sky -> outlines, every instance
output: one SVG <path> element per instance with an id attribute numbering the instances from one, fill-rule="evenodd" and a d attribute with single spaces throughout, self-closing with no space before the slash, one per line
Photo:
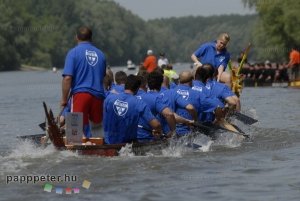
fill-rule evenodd
<path id="1" fill-rule="evenodd" d="M 179 17 L 192 15 L 197 16 L 206 16 L 226 14 L 240 14 L 242 15 L 255 13 L 255 11 L 244 7 L 242 0 L 113 0 L 118 3 L 123 7 L 135 14 L 146 20 L 158 18 Z"/>

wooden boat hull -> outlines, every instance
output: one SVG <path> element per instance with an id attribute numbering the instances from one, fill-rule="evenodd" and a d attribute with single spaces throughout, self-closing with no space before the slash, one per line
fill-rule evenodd
<path id="1" fill-rule="evenodd" d="M 106 156 L 118 156 L 121 149 L 127 145 L 125 144 L 113 144 L 111 145 L 106 144 L 102 145 L 66 145 L 66 149 L 72 151 L 74 151 L 82 155 L 87 155 Z M 160 151 L 164 148 L 168 146 L 169 144 L 168 140 L 160 140 L 156 141 L 143 143 L 133 142 L 131 146 L 131 151 L 136 155 L 144 155 L 148 152 L 151 151 L 151 152 L 159 150 Z"/>
<path id="2" fill-rule="evenodd" d="M 126 146 L 132 146 L 130 151 L 136 155 L 144 155 L 149 152 L 154 153 L 158 151 L 161 152 L 162 149 L 167 147 L 170 143 L 170 139 L 162 139 L 155 141 L 139 143 L 141 142 L 135 142 L 127 144 L 126 143 L 120 144 L 103 144 L 103 138 L 90 138 L 89 141 L 92 144 L 87 144 L 85 139 L 83 139 L 82 144 L 75 144 L 73 145 L 69 144 L 65 144 L 66 140 L 58 127 L 55 121 L 55 119 L 51 110 L 48 111 L 46 104 L 44 102 L 44 106 L 47 122 L 47 131 L 50 140 L 56 149 L 61 150 L 67 150 L 76 152 L 83 155 L 109 156 L 118 156 L 121 149 Z M 214 139 L 214 135 L 217 130 L 226 130 L 230 132 L 228 129 L 213 125 L 206 125 L 199 123 L 194 125 L 199 129 L 206 135 Z M 38 135 L 21 136 L 17 137 L 23 140 L 27 139 L 32 141 L 38 145 L 45 145 L 45 140 L 46 134 L 36 134 Z M 239 133 L 233 131 L 233 134 L 239 135 L 244 138 L 248 138 L 249 136 L 238 130 Z M 196 147 L 201 147 L 200 145 L 196 145 Z M 191 147 L 195 147 L 193 143 Z"/>
<path id="3" fill-rule="evenodd" d="M 62 150 L 67 150 L 71 151 L 76 152 L 81 155 L 87 155 L 106 156 L 110 157 L 111 156 L 118 156 L 121 149 L 127 145 L 131 146 L 131 151 L 136 155 L 144 155 L 149 151 L 153 152 L 161 150 L 169 145 L 169 141 L 166 139 L 162 139 L 160 140 L 140 143 L 138 142 L 134 142 L 131 144 L 121 143 L 123 144 L 116 144 L 88 145 L 84 144 L 70 145 L 66 145 L 62 147 L 56 147 L 57 149 Z M 46 134 L 35 134 L 37 135 L 18 136 L 17 138 L 21 139 L 22 140 L 29 140 L 31 141 L 38 146 L 42 146 L 43 144 L 43 140 L 46 136 Z M 95 141 L 92 137 L 91 142 Z"/>

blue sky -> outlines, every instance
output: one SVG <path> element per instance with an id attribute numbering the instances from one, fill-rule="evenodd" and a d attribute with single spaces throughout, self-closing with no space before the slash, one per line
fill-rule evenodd
<path id="1" fill-rule="evenodd" d="M 166 17 L 178 17 L 191 15 L 198 16 L 200 15 L 205 16 L 217 15 L 226 14 L 241 14 L 241 15 L 254 13 L 256 11 L 245 8 L 241 0 L 113 0 L 119 3 L 123 7 L 131 11 L 135 14 L 146 20 L 150 19 Z"/>

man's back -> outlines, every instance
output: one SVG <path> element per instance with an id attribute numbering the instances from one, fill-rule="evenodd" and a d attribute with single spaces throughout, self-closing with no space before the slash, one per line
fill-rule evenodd
<path id="1" fill-rule="evenodd" d="M 168 107 L 168 104 L 166 99 L 164 99 L 162 95 L 158 92 L 155 92 L 151 91 L 147 93 L 143 93 L 139 95 L 140 99 L 148 106 L 152 114 L 155 116 L 162 113 L 163 110 Z M 140 118 L 139 121 L 138 135 L 138 139 L 153 139 L 153 137 L 151 133 L 151 132 L 148 131 L 152 129 L 151 128 L 148 122 L 144 118 Z"/>
<path id="2" fill-rule="evenodd" d="M 148 121 L 154 118 L 149 109 L 142 101 L 138 99 L 133 95 L 125 93 L 119 94 L 111 94 L 105 99 L 104 106 L 104 126 L 105 142 L 109 144 L 131 142 L 136 139 L 137 132 L 138 122 L 140 116 L 146 117 L 147 121 Z"/>
<path id="3" fill-rule="evenodd" d="M 89 42 L 80 42 L 78 45 L 69 51 L 65 62 L 65 66 L 64 70 L 63 75 L 68 75 L 72 76 L 72 93 L 74 94 L 78 92 L 87 92 L 99 98 L 104 96 L 103 80 L 105 75 L 106 67 L 106 60 L 104 54 L 98 49 Z"/>
<path id="4" fill-rule="evenodd" d="M 230 90 L 228 86 L 222 83 L 218 82 L 214 80 L 211 80 L 206 83 L 205 92 L 209 98 L 215 98 L 215 97 L 221 100 L 221 101 L 225 101 L 226 98 L 234 95 L 232 91 Z"/>

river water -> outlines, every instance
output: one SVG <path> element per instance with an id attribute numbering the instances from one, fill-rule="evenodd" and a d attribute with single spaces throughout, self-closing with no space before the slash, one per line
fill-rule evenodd
<path id="1" fill-rule="evenodd" d="M 77 200 L 128 200 L 208 200 L 213 201 L 217 200 L 256 201 L 299 200 L 300 196 L 300 106 L 300 90 L 287 88 L 244 88 L 241 99 L 244 112 L 260 120 L 254 125 L 248 126 L 236 121 L 239 126 L 252 136 L 250 141 L 240 141 L 224 133 L 219 141 L 213 143 L 204 137 L 197 140 L 204 144 L 202 149 L 193 149 L 175 146 L 164 149 L 160 154 L 149 153 L 145 156 L 134 156 L 130 151 L 125 149 L 121 156 L 110 158 L 87 156 L 83 156 L 67 151 L 57 151 L 51 146 L 44 148 L 35 147 L 32 143 L 19 141 L 15 136 L 37 134 L 42 132 L 37 125 L 45 120 L 42 104 L 45 100 L 57 115 L 59 109 L 61 73 L 47 71 L 33 72 L 0 72 L 0 200 L 64 200 L 68 199 Z M 65 181 L 46 180 L 37 182 L 28 181 L 33 178 L 41 180 L 48 175 L 57 180 L 59 176 Z M 180 70 L 189 66 L 179 65 L 174 68 Z M 74 189 L 71 194 L 67 194 L 68 188 Z M 114 72 L 123 68 L 113 68 Z M 51 193 L 44 191 L 51 189 Z M 86 186 L 89 181 L 91 186 Z"/>

